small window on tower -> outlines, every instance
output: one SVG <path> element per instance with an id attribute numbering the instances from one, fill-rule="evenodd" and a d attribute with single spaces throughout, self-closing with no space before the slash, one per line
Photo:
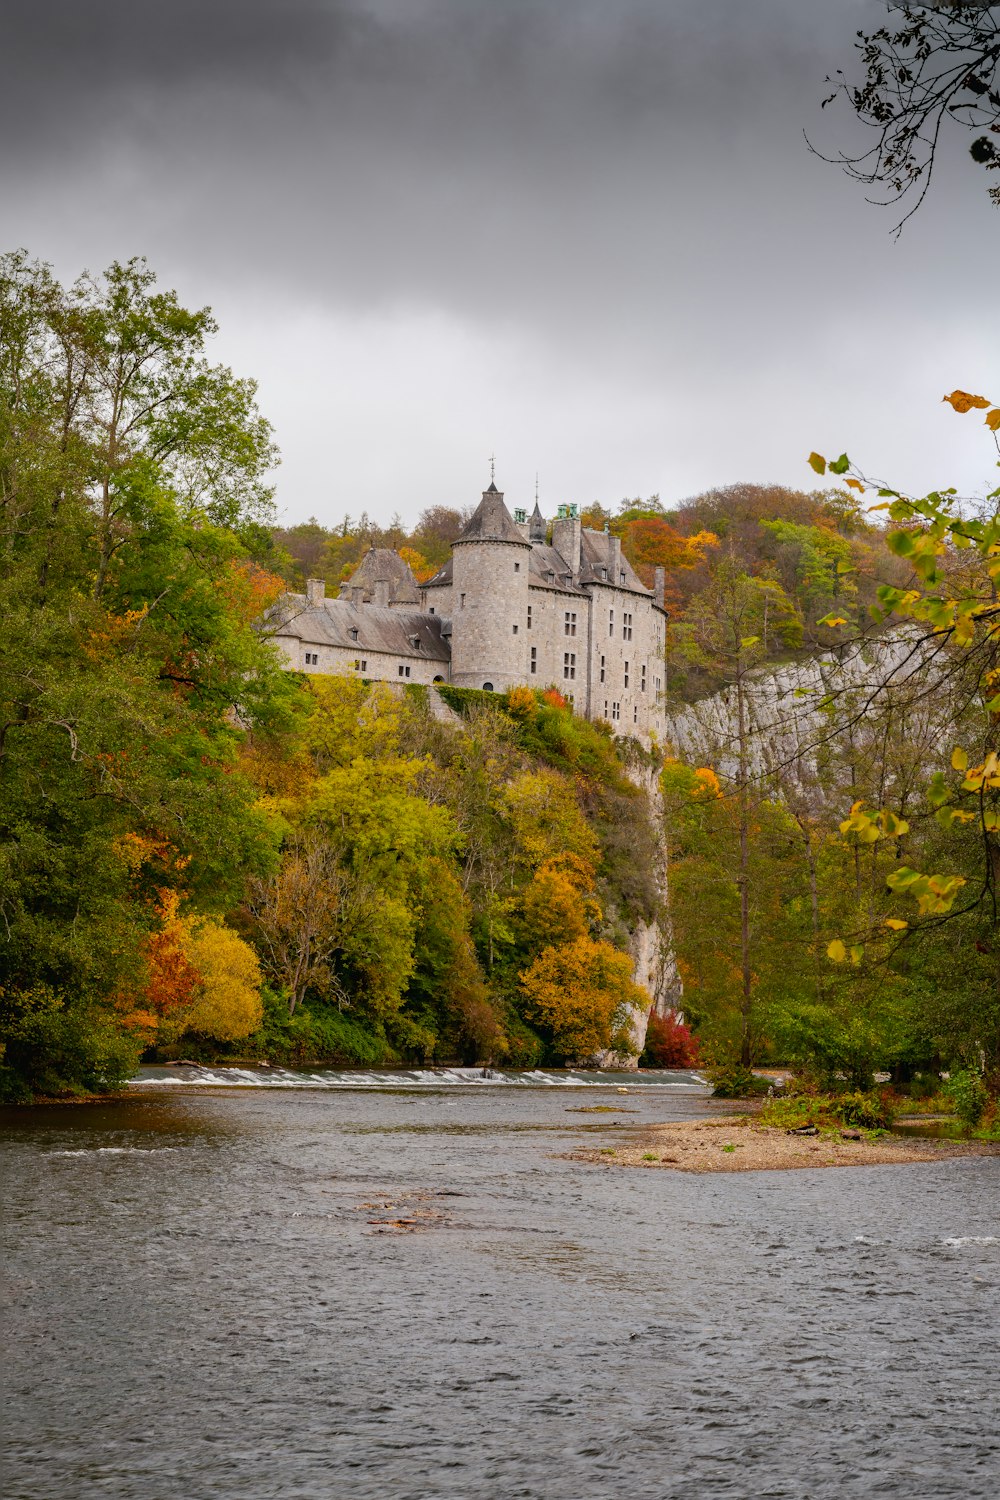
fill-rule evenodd
<path id="1" fill-rule="evenodd" d="M 613 637 L 614 633 L 614 611 L 612 608 L 609 612 L 609 637 Z"/>
<path id="2" fill-rule="evenodd" d="M 532 606 L 529 605 L 527 608 L 527 628 L 528 630 L 532 629 Z"/>
<path id="3" fill-rule="evenodd" d="M 571 680 L 575 679 L 575 653 L 564 653 L 564 668 L 563 673 L 564 679 Z"/>
<path id="4" fill-rule="evenodd" d="M 536 674 L 537 670 L 537 648 L 532 647 L 530 651 L 530 674 Z"/>
<path id="5" fill-rule="evenodd" d="M 465 593 L 460 593 L 460 608 L 465 609 Z"/>
<path id="6" fill-rule="evenodd" d="M 600 682 L 604 683 L 606 679 L 606 659 L 604 655 L 601 655 L 600 660 Z"/>
<path id="7" fill-rule="evenodd" d="M 518 624 L 515 622 L 512 627 L 512 633 L 517 636 L 519 629 Z"/>
<path id="8" fill-rule="evenodd" d="M 519 574 L 520 570 L 520 562 L 515 560 L 514 567 L 514 572 Z"/>
<path id="9" fill-rule="evenodd" d="M 624 685 L 627 689 L 629 685 L 629 662 L 626 660 L 624 664 Z"/>

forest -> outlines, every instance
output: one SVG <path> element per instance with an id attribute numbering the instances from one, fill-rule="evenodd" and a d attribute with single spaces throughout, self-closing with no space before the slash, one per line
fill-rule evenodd
<path id="1" fill-rule="evenodd" d="M 630 950 L 640 930 L 669 934 L 682 986 L 682 1016 L 652 1018 L 643 1061 L 654 1066 L 787 1064 L 814 1078 L 865 1090 L 879 1070 L 916 1089 L 951 1067 L 995 1090 L 1000 1059 L 996 894 L 999 818 L 996 494 L 972 514 L 941 493 L 917 499 L 873 488 L 847 457 L 809 459 L 821 490 L 740 484 L 674 503 L 626 498 L 615 511 L 583 505 L 585 524 L 611 528 L 642 578 L 667 568 L 667 693 L 678 717 L 716 703 L 716 740 L 646 747 L 576 717 L 556 690 L 396 692 L 354 677 L 306 678 L 283 670 L 267 638 L 266 609 L 307 575 L 343 583 L 371 545 L 398 547 L 422 578 L 442 564 L 463 512 L 442 504 L 380 529 L 366 518 L 278 527 L 270 484 L 277 454 L 252 383 L 211 362 L 212 313 L 183 308 L 139 260 L 63 287 L 47 268 L 18 253 L 0 260 L 0 611 L 0 1094 L 16 1100 L 121 1087 L 142 1059 L 266 1059 L 273 1062 L 564 1064 L 628 1053 L 630 1015 L 643 1005 Z M 762 755 L 756 705 L 776 673 L 800 673 L 787 710 L 809 704 L 794 755 Z M 1000 411 L 984 398 L 953 392 L 955 414 L 984 413 L 988 439 L 1000 427 Z M 842 688 L 810 672 L 853 656 L 867 665 Z"/>

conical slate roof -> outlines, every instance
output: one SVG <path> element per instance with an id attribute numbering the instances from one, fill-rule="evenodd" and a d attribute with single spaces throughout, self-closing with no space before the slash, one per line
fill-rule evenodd
<path id="1" fill-rule="evenodd" d="M 529 537 L 532 542 L 544 542 L 546 535 L 546 523 L 536 498 L 535 506 L 529 522 Z"/>
<path id="2" fill-rule="evenodd" d="M 453 544 L 458 545 L 464 542 L 493 540 L 514 543 L 523 546 L 530 546 L 514 522 L 504 503 L 503 494 L 492 484 L 483 492 L 481 502 Z"/>

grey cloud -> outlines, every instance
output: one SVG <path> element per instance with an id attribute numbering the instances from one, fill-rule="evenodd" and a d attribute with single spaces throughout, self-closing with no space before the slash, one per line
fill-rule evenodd
<path id="1" fill-rule="evenodd" d="M 930 267 L 953 255 L 956 224 L 968 240 L 992 228 L 979 183 L 959 164 L 898 248 L 888 238 L 891 220 L 864 206 L 857 188 L 807 153 L 803 125 L 828 144 L 847 142 L 850 119 L 819 114 L 825 74 L 848 59 L 856 28 L 883 8 L 866 0 L 326 0 L 7 1 L 0 69 L 4 238 L 56 259 L 63 270 L 144 250 L 167 277 L 253 324 L 263 305 L 318 320 L 371 318 L 403 330 L 435 316 L 536 360 L 529 389 L 579 385 L 581 429 L 594 429 L 596 389 L 601 388 L 600 429 L 629 431 L 637 391 L 658 401 L 690 443 L 704 425 L 705 478 L 736 478 L 743 448 L 727 445 L 697 388 L 711 389 L 775 430 L 775 452 L 794 443 L 810 412 L 835 410 L 848 368 L 874 408 L 887 386 L 874 354 L 888 345 L 911 380 L 932 318 L 951 330 L 977 327 L 990 294 L 953 278 L 936 281 L 933 314 L 918 304 Z M 482 367 L 449 392 L 475 426 L 499 391 Z M 647 484 L 658 438 L 652 433 L 623 489 Z M 518 402 L 508 359 L 495 375 L 512 421 Z M 380 396 L 377 347 L 356 377 Z M 295 369 L 262 369 L 278 393 L 294 388 Z M 405 357 L 416 382 L 425 356 L 416 332 Z M 393 402 L 405 401 L 406 381 L 393 369 Z M 344 433 L 345 473 L 361 471 Z"/>

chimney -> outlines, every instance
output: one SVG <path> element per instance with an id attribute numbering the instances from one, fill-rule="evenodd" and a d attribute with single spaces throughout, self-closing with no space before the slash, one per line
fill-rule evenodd
<path id="1" fill-rule="evenodd" d="M 388 607 L 390 603 L 390 594 L 391 584 L 389 579 L 376 579 L 374 586 L 374 597 L 373 601 L 377 606 L 384 607 Z"/>
<path id="2" fill-rule="evenodd" d="M 656 605 L 660 608 L 664 608 L 665 583 L 665 568 L 662 566 L 657 566 L 654 570 L 654 600 Z"/>
<path id="3" fill-rule="evenodd" d="M 318 578 L 308 578 L 306 582 L 306 597 L 308 606 L 314 608 L 322 607 L 325 600 L 325 580 Z"/>
<path id="4" fill-rule="evenodd" d="M 621 562 L 621 538 L 612 534 L 609 538 L 610 544 L 610 566 L 611 576 L 610 581 L 617 586 L 620 580 Z"/>
<path id="5" fill-rule="evenodd" d="M 350 593 L 350 597 L 352 606 L 359 607 L 364 603 L 364 588 L 359 585 L 351 586 Z"/>

